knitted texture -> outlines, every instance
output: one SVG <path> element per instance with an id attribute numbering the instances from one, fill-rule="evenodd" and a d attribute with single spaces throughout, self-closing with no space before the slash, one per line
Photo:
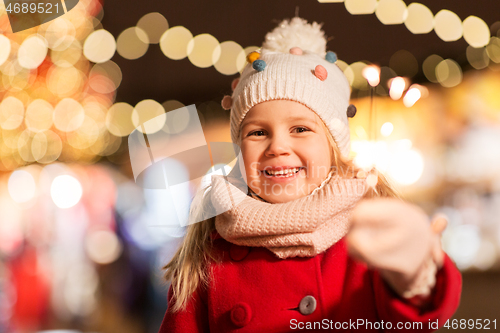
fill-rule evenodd
<path id="1" fill-rule="evenodd" d="M 289 25 L 293 28 L 287 33 L 276 34 L 275 31 L 269 33 L 261 50 L 259 60 L 265 61 L 266 67 L 261 71 L 254 69 L 250 63 L 244 69 L 232 95 L 233 102 L 230 115 L 231 138 L 234 143 L 240 144 L 240 126 L 248 111 L 254 106 L 265 101 L 285 99 L 301 103 L 308 107 L 321 118 L 333 136 L 343 156 L 348 158 L 350 147 L 350 134 L 346 112 L 349 105 L 350 91 L 349 82 L 339 67 L 325 59 L 326 40 L 318 25 L 308 25 L 305 20 L 295 17 Z M 293 46 L 302 48 L 302 54 L 293 54 L 275 47 L 269 49 L 273 43 L 286 48 L 293 43 L 303 44 Z M 304 43 L 305 38 L 291 38 L 303 31 L 309 36 L 314 36 L 318 38 L 315 43 Z M 326 69 L 326 79 L 322 80 L 315 75 L 315 69 L 319 64 Z M 284 20 L 275 30 L 286 31 L 288 22 Z"/>
<path id="2" fill-rule="evenodd" d="M 247 195 L 227 181 L 223 176 L 213 175 L 212 180 L 211 200 L 216 210 L 225 212 L 216 216 L 215 227 L 221 237 L 232 243 L 243 246 L 266 247 L 280 258 L 284 259 L 290 257 L 312 257 L 328 249 L 347 233 L 349 226 L 349 216 L 352 209 L 365 193 L 367 188 L 366 179 L 345 179 L 338 176 L 332 177 L 329 182 L 316 192 L 312 194 L 289 202 L 273 204 L 257 200 Z"/>

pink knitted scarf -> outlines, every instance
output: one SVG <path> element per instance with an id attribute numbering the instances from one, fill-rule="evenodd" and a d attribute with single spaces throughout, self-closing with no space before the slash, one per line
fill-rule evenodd
<path id="1" fill-rule="evenodd" d="M 347 234 L 349 226 L 348 218 L 352 209 L 365 193 L 367 188 L 366 179 L 347 179 L 337 176 L 331 177 L 327 183 L 309 195 L 289 202 L 273 204 L 256 199 L 246 194 L 226 180 L 224 176 L 212 176 L 211 201 L 217 211 L 222 213 L 216 216 L 215 227 L 221 237 L 230 242 L 238 245 L 258 247 L 266 247 L 280 258 L 299 257 L 312 257 L 326 250 Z"/>

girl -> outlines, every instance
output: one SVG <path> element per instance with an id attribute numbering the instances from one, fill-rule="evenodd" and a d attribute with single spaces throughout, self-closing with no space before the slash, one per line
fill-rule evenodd
<path id="1" fill-rule="evenodd" d="M 223 98 L 223 107 L 231 109 L 230 121 L 232 141 L 241 147 L 240 158 L 228 177 L 214 176 L 208 192 L 202 191 L 193 202 L 190 214 L 191 221 L 183 244 L 166 267 L 166 280 L 171 282 L 168 294 L 168 308 L 159 332 L 286 332 L 298 329 L 335 329 L 383 332 L 398 329 L 419 332 L 430 332 L 442 326 L 458 307 L 461 287 L 460 273 L 441 249 L 438 238 L 445 225 L 444 219 L 435 219 L 431 225 L 425 214 L 418 208 L 401 200 L 382 175 L 358 169 L 348 158 L 350 141 L 347 117 L 355 116 L 355 107 L 349 105 L 350 87 L 343 73 L 335 64 L 336 58 L 333 52 L 326 52 L 326 40 L 320 26 L 295 17 L 290 21 L 286 20 L 268 34 L 260 52 L 248 55 L 249 64 L 233 84 L 233 96 Z"/>

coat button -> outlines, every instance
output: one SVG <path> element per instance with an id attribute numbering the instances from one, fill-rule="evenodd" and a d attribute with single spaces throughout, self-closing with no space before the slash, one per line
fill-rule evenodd
<path id="1" fill-rule="evenodd" d="M 241 302 L 235 305 L 231 310 L 230 315 L 231 320 L 236 326 L 241 327 L 245 326 L 250 322 L 252 315 L 251 309 L 249 305 L 247 303 Z"/>
<path id="2" fill-rule="evenodd" d="M 300 302 L 299 307 L 299 312 L 304 315 L 309 315 L 313 313 L 315 311 L 317 303 L 315 298 L 312 296 L 308 295 L 303 298 Z"/>
<path id="3" fill-rule="evenodd" d="M 244 259 L 248 254 L 250 250 L 250 248 L 245 246 L 241 246 L 234 244 L 232 244 L 229 251 L 230 252 L 230 256 L 233 261 L 240 261 Z"/>

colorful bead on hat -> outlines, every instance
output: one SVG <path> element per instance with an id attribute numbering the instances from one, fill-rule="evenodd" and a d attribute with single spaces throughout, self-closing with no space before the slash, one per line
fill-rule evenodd
<path id="1" fill-rule="evenodd" d="M 325 58 L 328 62 L 333 63 L 334 63 L 338 60 L 337 57 L 336 53 L 331 51 L 328 51 L 326 54 Z"/>
<path id="2" fill-rule="evenodd" d="M 258 59 L 260 60 L 256 60 L 252 63 L 252 67 L 256 70 L 260 72 L 264 70 L 266 66 L 266 62 L 262 60 Z"/>
<path id="3" fill-rule="evenodd" d="M 298 55 L 302 55 L 303 53 L 302 49 L 299 47 L 294 47 L 290 49 L 290 54 Z"/>
<path id="4" fill-rule="evenodd" d="M 222 100 L 221 103 L 222 108 L 226 110 L 230 110 L 232 106 L 232 97 L 228 95 L 225 95 Z"/>
<path id="5" fill-rule="evenodd" d="M 316 77 L 322 81 L 326 80 L 328 73 L 326 69 L 321 65 L 317 65 L 314 70 L 314 74 Z"/>
<path id="6" fill-rule="evenodd" d="M 250 53 L 249 53 L 246 58 L 248 62 L 248 63 L 252 63 L 256 60 L 259 59 L 260 55 L 260 53 L 254 51 Z"/>

